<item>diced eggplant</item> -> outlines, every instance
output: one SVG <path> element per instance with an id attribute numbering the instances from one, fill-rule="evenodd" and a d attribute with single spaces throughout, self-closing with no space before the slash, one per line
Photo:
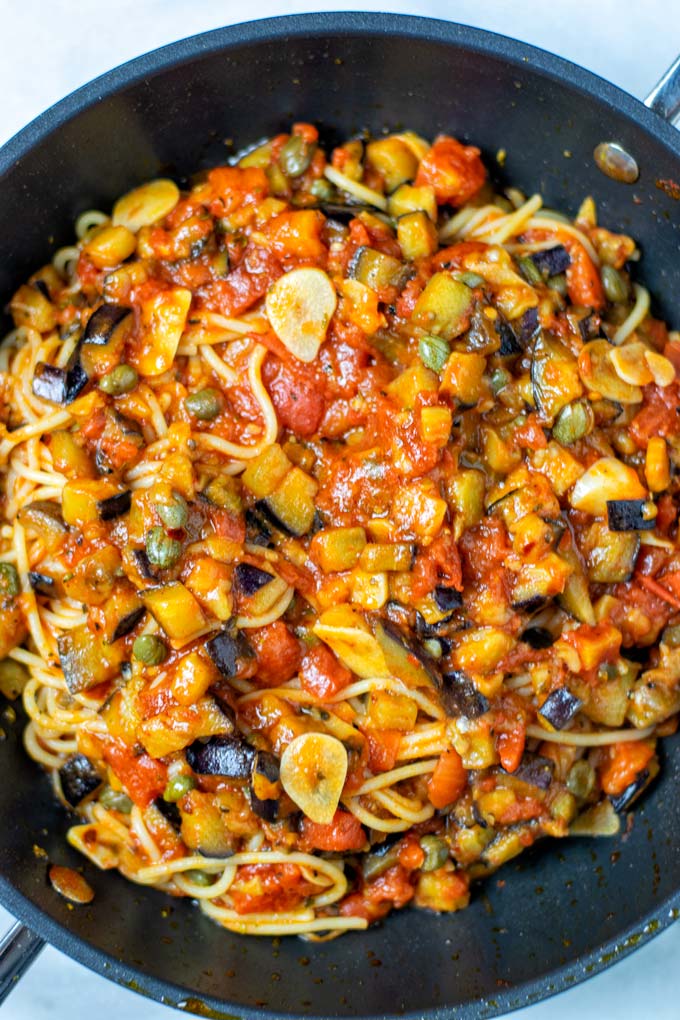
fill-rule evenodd
<path id="1" fill-rule="evenodd" d="M 241 634 L 236 631 L 232 632 L 225 629 L 206 643 L 206 649 L 208 653 L 223 677 L 227 679 L 238 674 L 239 660 L 251 656 L 252 652 Z"/>
<path id="2" fill-rule="evenodd" d="M 102 778 L 87 757 L 81 754 L 74 754 L 68 758 L 59 770 L 59 774 L 63 795 L 68 804 L 75 808 L 88 796 L 101 786 Z"/>
<path id="3" fill-rule="evenodd" d="M 440 630 L 450 622 L 454 614 L 449 614 L 435 622 L 428 622 L 420 611 L 416 611 L 415 618 L 415 632 L 417 637 L 423 639 L 431 639 L 435 638 L 440 641 L 443 640 L 440 634 Z"/>
<path id="4" fill-rule="evenodd" d="M 477 718 L 489 710 L 489 701 L 474 685 L 470 679 L 464 672 L 454 671 L 443 674 L 443 685 L 441 695 L 443 705 L 448 715 L 452 717 L 463 717 L 471 719 Z"/>
<path id="5" fill-rule="evenodd" d="M 411 316 L 411 322 L 431 333 L 442 337 L 446 340 L 452 340 L 467 328 L 473 301 L 473 291 L 461 282 L 444 272 L 438 272 L 431 277 L 418 299 Z"/>
<path id="6" fill-rule="evenodd" d="M 254 813 L 263 820 L 269 823 L 274 823 L 278 820 L 279 810 L 279 801 L 275 799 L 259 799 L 251 789 L 249 792 L 251 807 Z"/>
<path id="7" fill-rule="evenodd" d="M 594 311 L 590 311 L 578 318 L 578 327 L 581 337 L 584 342 L 588 342 L 598 336 L 600 331 L 600 317 Z"/>
<path id="8" fill-rule="evenodd" d="M 461 607 L 463 602 L 462 597 L 462 593 L 455 588 L 440 585 L 434 588 L 434 600 L 438 608 L 443 612 L 449 612 L 454 609 Z"/>
<path id="9" fill-rule="evenodd" d="M 175 830 L 180 831 L 182 820 L 180 811 L 176 803 L 167 801 L 163 797 L 159 797 L 154 801 L 154 805 Z"/>
<path id="10" fill-rule="evenodd" d="M 110 497 L 97 501 L 97 509 L 101 520 L 106 521 L 114 519 L 125 514 L 130 510 L 131 502 L 131 492 L 127 490 Z"/>
<path id="11" fill-rule="evenodd" d="M 43 541 L 50 552 L 54 551 L 58 545 L 67 534 L 68 529 L 63 519 L 61 508 L 58 504 L 49 500 L 37 500 L 21 508 L 18 512 L 18 520 L 30 533 Z"/>
<path id="12" fill-rule="evenodd" d="M 616 813 L 621 813 L 628 809 L 631 805 L 649 784 L 652 778 L 648 769 L 644 769 L 636 776 L 635 780 L 626 787 L 622 793 L 615 797 L 610 798 L 613 807 Z"/>
<path id="13" fill-rule="evenodd" d="M 607 500 L 607 506 L 608 526 L 611 531 L 653 530 L 655 526 L 655 519 L 649 516 L 648 511 L 650 507 L 650 501 L 643 499 L 623 499 L 621 500 Z"/>
<path id="14" fill-rule="evenodd" d="M 571 264 L 571 259 L 567 250 L 563 245 L 556 245 L 554 247 L 537 251 L 530 255 L 531 260 L 545 278 L 550 278 L 564 272 Z"/>
<path id="15" fill-rule="evenodd" d="M 528 309 L 520 319 L 519 340 L 524 350 L 526 348 L 539 330 L 538 307 L 533 307 Z"/>
<path id="16" fill-rule="evenodd" d="M 41 362 L 36 365 L 32 386 L 34 394 L 39 397 L 58 404 L 64 405 L 73 402 L 84 388 L 89 380 L 87 375 L 81 365 L 77 362 L 67 370 Z"/>
<path id="17" fill-rule="evenodd" d="M 49 575 L 34 571 L 28 571 L 28 579 L 32 589 L 38 594 L 48 597 L 56 597 L 59 591 L 60 586 L 56 579 Z"/>
<path id="18" fill-rule="evenodd" d="M 265 793 L 279 794 L 274 784 L 278 784 L 280 772 L 279 761 L 273 754 L 263 751 L 257 751 L 254 757 L 251 771 L 250 784 L 250 798 L 252 811 L 264 820 L 272 823 L 277 820 L 279 811 L 279 803 L 278 796 L 259 796 Z"/>
<path id="19" fill-rule="evenodd" d="M 621 828 L 621 823 L 609 799 L 605 799 L 584 810 L 570 825 L 569 832 L 570 836 L 601 837 L 609 837 L 618 833 Z"/>
<path id="20" fill-rule="evenodd" d="M 107 344 L 110 340 L 113 333 L 127 317 L 132 315 L 130 308 L 110 303 L 104 303 L 92 313 L 88 321 L 83 338 L 83 342 L 99 345 Z"/>
<path id="21" fill-rule="evenodd" d="M 124 654 L 115 646 L 105 645 L 102 639 L 91 632 L 87 626 L 83 625 L 72 629 L 58 638 L 58 649 L 61 667 L 70 693 L 76 694 L 113 679 L 118 673 Z"/>
<path id="22" fill-rule="evenodd" d="M 434 661 L 416 639 L 407 639 L 398 627 L 386 620 L 376 622 L 374 629 L 375 637 L 383 654 L 390 673 L 397 677 L 408 686 L 413 687 L 427 686 L 441 689 L 442 679 Z"/>
<path id="23" fill-rule="evenodd" d="M 318 487 L 317 482 L 298 467 L 293 467 L 278 486 L 274 492 L 256 503 L 256 509 L 264 514 L 277 527 L 289 535 L 300 537 L 308 534 L 313 524 L 316 509 L 314 500 Z"/>
<path id="24" fill-rule="evenodd" d="M 545 649 L 552 646 L 555 640 L 554 636 L 546 628 L 538 626 L 530 626 L 524 630 L 521 636 L 521 640 L 535 649 Z"/>
<path id="25" fill-rule="evenodd" d="M 528 784 L 544 790 L 548 789 L 552 780 L 555 764 L 552 760 L 536 754 L 525 753 L 519 766 L 513 774 L 514 777 Z"/>
<path id="26" fill-rule="evenodd" d="M 560 554 L 573 569 L 566 582 L 563 592 L 557 596 L 558 604 L 568 613 L 583 623 L 594 625 L 596 621 L 587 579 L 581 561 L 575 548 L 572 544 L 568 549 L 561 549 Z"/>
<path id="27" fill-rule="evenodd" d="M 352 257 L 348 266 L 347 275 L 352 279 L 357 280 L 373 290 L 378 291 L 390 286 L 401 287 L 405 281 L 407 268 L 398 259 L 366 246 L 360 246 Z"/>
<path id="28" fill-rule="evenodd" d="M 103 375 L 120 361 L 124 346 L 134 321 L 131 309 L 111 303 L 105 303 L 95 310 L 88 321 L 83 338 L 76 355 L 84 371 L 89 375 Z"/>
<path id="29" fill-rule="evenodd" d="M 564 406 L 581 396 L 583 389 L 580 379 L 577 360 L 565 345 L 556 337 L 544 331 L 538 335 L 534 344 L 531 366 L 531 377 L 534 401 L 537 408 L 544 418 L 552 420 Z"/>
<path id="30" fill-rule="evenodd" d="M 280 772 L 279 760 L 271 753 L 264 751 L 258 751 L 255 756 L 253 767 L 253 776 L 260 776 L 269 783 L 275 783 L 279 780 Z"/>
<path id="31" fill-rule="evenodd" d="M 369 213 L 374 214 L 375 210 L 368 206 L 360 205 L 353 205 L 334 202 L 324 202 L 317 205 L 327 218 L 335 219 L 343 223 L 349 223 L 352 219 L 356 218 L 358 213 L 362 211 Z"/>
<path id="32" fill-rule="evenodd" d="M 517 336 L 509 323 L 504 320 L 500 320 L 495 326 L 500 336 L 500 348 L 498 352 L 501 357 L 509 357 L 521 353 L 524 348 L 524 345 Z"/>
<path id="33" fill-rule="evenodd" d="M 539 714 L 554 730 L 561 730 L 570 722 L 582 706 L 582 701 L 577 697 L 566 687 L 560 687 L 550 693 L 539 709 Z"/>
<path id="34" fill-rule="evenodd" d="M 199 740 L 190 745 L 185 752 L 187 762 L 196 773 L 204 775 L 216 775 L 244 779 L 250 777 L 256 755 L 255 749 L 239 736 L 213 736 L 205 742 Z"/>
<path id="35" fill-rule="evenodd" d="M 612 531 L 601 521 L 594 521 L 581 537 L 581 550 L 586 561 L 589 581 L 597 583 L 620 583 L 629 580 L 633 573 L 640 546 L 640 538 L 637 531 Z"/>
<path id="36" fill-rule="evenodd" d="M 264 547 L 273 547 L 272 534 L 271 530 L 263 518 L 262 514 L 257 509 L 249 508 L 245 512 L 246 534 L 246 541 L 250 544 L 260 545 Z"/>
<path id="37" fill-rule="evenodd" d="M 153 580 L 157 578 L 147 555 L 145 549 L 135 549 L 132 554 L 138 571 L 141 577 L 147 580 Z"/>
<path id="38" fill-rule="evenodd" d="M 140 621 L 144 615 L 146 611 L 144 606 L 141 604 L 133 608 L 120 618 L 111 636 L 110 641 L 114 642 L 130 633 Z"/>
<path id="39" fill-rule="evenodd" d="M 233 581 L 234 585 L 242 595 L 248 597 L 254 595 L 262 588 L 274 579 L 274 575 L 251 564 L 247 563 L 239 563 L 234 567 Z"/>

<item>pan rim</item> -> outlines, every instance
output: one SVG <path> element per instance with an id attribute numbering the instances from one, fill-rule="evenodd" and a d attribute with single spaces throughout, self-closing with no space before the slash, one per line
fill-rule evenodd
<path id="1" fill-rule="evenodd" d="M 636 98 L 592 72 L 540 48 L 491 32 L 438 19 L 389 13 L 323 12 L 261 19 L 221 28 L 177 40 L 112 68 L 55 103 L 20 130 L 0 148 L 0 180 L 37 146 L 77 115 L 142 80 L 197 59 L 251 44 L 294 38 L 318 39 L 333 36 L 398 36 L 460 47 L 483 56 L 494 56 L 516 68 L 528 65 L 547 79 L 561 83 L 622 115 L 680 159 L 680 133 Z M 195 990 L 152 976 L 90 944 L 41 909 L 0 874 L 0 901 L 12 914 L 73 959 L 117 983 L 173 1007 L 191 1011 L 191 1000 L 234 1020 L 274 1020 L 301 1015 L 243 1005 L 210 996 L 196 997 Z M 669 926 L 680 915 L 680 887 L 653 909 L 607 942 L 563 966 L 495 994 L 481 1013 L 479 999 L 455 1007 L 455 1015 L 463 1020 L 491 1017 L 541 1001 L 580 983 L 633 952 Z M 402 1014 L 405 1020 L 444 1020 L 451 1015 L 449 1006 Z M 306 1020 L 332 1020 L 328 1015 L 305 1013 Z M 355 1014 L 356 1020 L 380 1020 L 376 1014 Z"/>

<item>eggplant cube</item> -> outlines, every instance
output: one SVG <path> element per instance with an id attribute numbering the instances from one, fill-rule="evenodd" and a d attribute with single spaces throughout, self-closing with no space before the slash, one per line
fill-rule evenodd
<path id="1" fill-rule="evenodd" d="M 649 511 L 653 508 L 649 500 L 641 499 L 623 499 L 621 500 L 607 500 L 607 509 L 608 527 L 612 531 L 652 530 L 655 526 L 655 514 L 651 515 Z"/>

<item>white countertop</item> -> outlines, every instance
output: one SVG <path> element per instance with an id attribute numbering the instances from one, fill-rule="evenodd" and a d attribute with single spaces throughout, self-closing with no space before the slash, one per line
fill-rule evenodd
<path id="1" fill-rule="evenodd" d="M 176 39 L 241 20 L 245 10 L 251 18 L 318 10 L 353 9 L 418 14 L 454 20 L 519 38 L 569 58 L 642 98 L 680 50 L 680 5 L 674 0 L 646 0 L 643 6 L 619 0 L 571 0 L 567 3 L 533 0 L 475 0 L 330 4 L 289 0 L 252 0 L 246 5 L 227 0 L 117 0 L 114 4 L 91 0 L 0 0 L 4 42 L 0 71 L 0 144 L 55 101 L 95 76 L 128 59 Z M 609 1020 L 613 1017 L 635 1016 L 641 1020 L 676 1020 L 680 1013 L 680 925 L 675 925 L 648 945 L 595 978 L 548 1001 L 513 1014 L 519 1020 Z M 4 1006 L 3 1018 L 13 1020 L 169 1020 L 172 1010 L 152 1003 L 93 974 L 53 949 L 48 947 Z M 10 916 L 0 908 L 0 931 L 10 924 Z"/>

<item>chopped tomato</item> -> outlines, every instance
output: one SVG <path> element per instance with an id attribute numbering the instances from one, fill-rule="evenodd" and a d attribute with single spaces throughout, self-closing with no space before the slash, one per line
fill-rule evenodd
<path id="1" fill-rule="evenodd" d="M 366 884 L 362 892 L 349 896 L 340 903 L 340 915 L 365 917 L 370 922 L 386 915 L 393 907 L 398 909 L 406 905 L 414 896 L 414 888 L 410 881 L 408 872 L 400 864 L 396 864 L 372 882 Z"/>
<path id="2" fill-rule="evenodd" d="M 260 247 L 249 244 L 242 259 L 226 278 L 218 280 L 202 289 L 201 294 L 208 308 L 229 316 L 238 316 L 250 308 L 266 294 L 271 284 L 283 274 L 283 269 L 274 254 Z"/>
<path id="3" fill-rule="evenodd" d="M 315 365 L 307 365 L 300 362 L 285 361 L 270 353 L 264 362 L 262 374 L 263 380 L 271 398 L 281 425 L 302 437 L 310 436 L 317 430 L 324 411 L 324 400 L 323 387 Z"/>
<path id="4" fill-rule="evenodd" d="M 395 767 L 403 734 L 400 730 L 374 730 L 366 728 L 364 731 L 368 742 L 368 751 L 369 755 L 368 762 L 369 769 L 374 773 L 386 772 Z"/>
<path id="5" fill-rule="evenodd" d="M 610 796 L 620 796 L 627 788 L 646 767 L 654 756 L 654 745 L 644 741 L 629 741 L 612 745 L 609 750 L 608 758 L 600 773 L 600 779 L 603 791 Z"/>
<path id="6" fill-rule="evenodd" d="M 102 740 L 104 758 L 111 767 L 130 798 L 139 808 L 145 808 L 163 792 L 167 784 L 167 767 L 161 762 L 152 758 L 147 754 L 135 755 L 131 748 L 119 739 L 107 738 Z"/>
<path id="7" fill-rule="evenodd" d="M 241 866 L 229 891 L 235 910 L 241 914 L 257 912 L 284 912 L 289 911 L 300 905 L 305 898 L 318 891 L 319 887 L 304 879 L 300 867 L 290 864 L 259 864 Z"/>
<path id="8" fill-rule="evenodd" d="M 605 304 L 604 292 L 598 270 L 583 245 L 576 239 L 563 236 L 560 239 L 569 252 L 571 263 L 566 272 L 568 295 L 573 304 L 585 306 L 598 310 L 602 309 Z"/>
<path id="9" fill-rule="evenodd" d="M 440 135 L 420 163 L 415 182 L 416 186 L 431 185 L 434 189 L 438 204 L 448 203 L 457 207 L 466 203 L 482 186 L 486 179 L 486 170 L 480 158 L 480 150 L 473 146 L 465 146 L 451 136 Z"/>
<path id="10" fill-rule="evenodd" d="M 507 772 L 512 773 L 519 767 L 524 751 L 526 739 L 525 723 L 520 714 L 501 709 L 496 716 L 493 727 L 496 734 L 496 746 L 502 766 Z"/>
<path id="11" fill-rule="evenodd" d="M 352 674 L 346 667 L 342 665 L 330 649 L 325 644 L 318 644 L 309 650 L 303 658 L 300 670 L 300 680 L 302 688 L 321 702 L 331 698 L 343 688 L 352 682 Z"/>
<path id="12" fill-rule="evenodd" d="M 209 517 L 215 532 L 219 536 L 235 542 L 243 543 L 245 539 L 245 520 L 240 514 L 234 513 L 228 510 L 211 506 L 209 509 Z"/>
<path id="13" fill-rule="evenodd" d="M 357 818 L 348 811 L 337 810 L 332 822 L 328 824 L 317 823 L 306 817 L 302 819 L 300 834 L 300 845 L 305 851 L 312 850 L 320 850 L 328 852 L 342 852 L 357 851 L 366 847 L 367 841 L 366 834 Z"/>
<path id="14" fill-rule="evenodd" d="M 628 427 L 628 431 L 639 448 L 645 450 L 650 438 L 657 436 L 668 438 L 678 434 L 680 423 L 680 386 L 675 382 L 666 387 L 658 387 L 655 383 L 645 386 L 643 392 L 643 404 Z"/>
<path id="15" fill-rule="evenodd" d="M 515 801 L 509 804 L 499 815 L 497 820 L 501 825 L 506 826 L 512 825 L 540 817 L 545 811 L 544 805 L 539 800 L 529 797 L 518 797 Z"/>
<path id="16" fill-rule="evenodd" d="M 321 233 L 325 220 L 323 214 L 317 210 L 299 210 L 284 212 L 270 220 L 267 224 L 264 232 L 268 239 L 272 250 L 281 259 L 292 258 L 324 264 L 327 251 L 321 239 Z"/>
<path id="17" fill-rule="evenodd" d="M 443 753 L 440 757 L 428 783 L 428 798 L 435 808 L 442 809 L 454 803 L 463 793 L 467 786 L 467 772 L 463 764 L 461 757 L 455 749 L 451 748 Z"/>
<path id="18" fill-rule="evenodd" d="M 431 593 L 437 585 L 452 587 L 459 591 L 462 591 L 462 574 L 461 561 L 455 541 L 450 532 L 445 532 L 436 539 L 422 552 L 417 555 L 412 572 L 412 594 L 415 599 L 422 598 Z"/>
<path id="19" fill-rule="evenodd" d="M 284 683 L 297 673 L 301 660 L 301 652 L 300 643 L 281 619 L 260 628 L 253 628 L 248 631 L 248 640 L 256 652 L 257 662 L 257 670 L 256 679 L 265 684 L 272 686 L 277 686 Z"/>

